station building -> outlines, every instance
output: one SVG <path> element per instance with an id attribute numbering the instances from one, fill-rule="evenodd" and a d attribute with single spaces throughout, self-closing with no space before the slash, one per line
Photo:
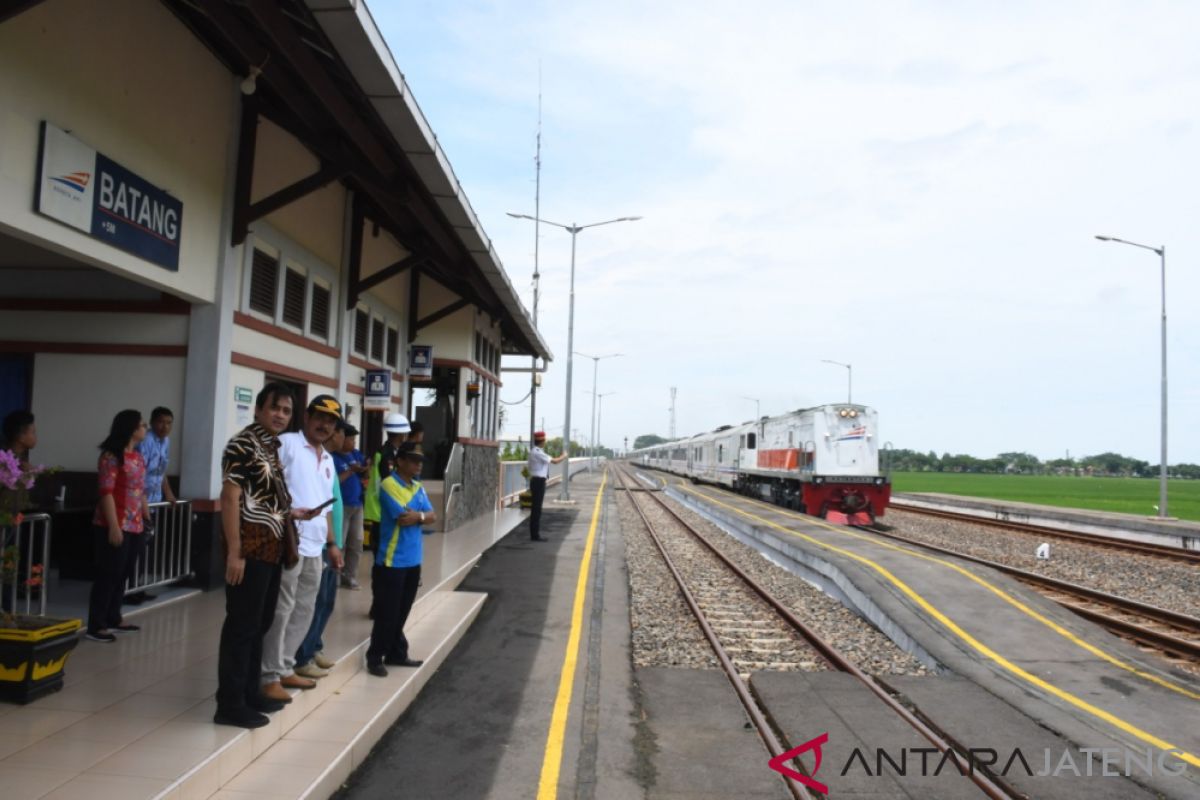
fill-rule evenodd
<path id="1" fill-rule="evenodd" d="M 366 6 L 353 0 L 151 1 L 42 0 L 7 4 L 0 20 L 0 413 L 27 407 L 36 415 L 39 439 L 32 461 L 62 467 L 58 530 L 69 528 L 72 509 L 85 525 L 95 498 L 96 449 L 117 411 L 168 406 L 176 415 L 169 474 L 192 505 L 192 569 L 203 586 L 222 580 L 219 519 L 220 461 L 225 442 L 252 418 L 254 397 L 267 380 L 287 381 L 301 399 L 334 393 L 363 433 L 360 449 L 368 451 L 382 442 L 382 415 L 395 410 L 425 424 L 425 451 L 435 456 L 424 477 L 449 529 L 494 508 L 498 497 L 498 403 L 501 355 L 552 357 L 512 285 Z"/>

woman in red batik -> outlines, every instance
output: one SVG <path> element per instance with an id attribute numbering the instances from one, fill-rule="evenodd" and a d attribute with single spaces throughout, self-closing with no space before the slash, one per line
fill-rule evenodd
<path id="1" fill-rule="evenodd" d="M 139 626 L 124 623 L 120 614 L 128 562 L 137 558 L 144 546 L 144 526 L 150 515 L 145 492 L 146 465 L 136 447 L 146 436 L 147 426 L 138 410 L 126 410 L 116 414 L 108 437 L 100 446 L 101 453 L 98 465 L 99 500 L 93 520 L 95 543 L 95 578 L 90 597 L 87 638 L 104 642 L 116 641 L 115 632 L 139 631 Z"/>

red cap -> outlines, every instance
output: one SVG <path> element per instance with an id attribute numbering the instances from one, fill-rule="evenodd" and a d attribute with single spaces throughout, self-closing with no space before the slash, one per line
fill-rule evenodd
<path id="1" fill-rule="evenodd" d="M 535 440 L 540 439 L 545 439 L 547 434 L 543 431 L 536 431 L 533 436 Z"/>

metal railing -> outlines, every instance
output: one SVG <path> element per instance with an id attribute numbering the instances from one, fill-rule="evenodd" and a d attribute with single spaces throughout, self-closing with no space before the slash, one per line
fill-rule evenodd
<path id="1" fill-rule="evenodd" d="M 48 588 L 45 580 L 50 558 L 52 520 L 50 515 L 44 513 L 26 514 L 19 525 L 0 529 L 3 545 L 0 554 L 3 558 L 0 568 L 0 594 L 4 610 L 14 613 L 31 614 L 34 606 L 34 598 L 38 599 L 38 616 L 45 616 L 48 599 Z M 40 562 L 35 560 L 35 554 L 40 552 Z"/>
<path id="2" fill-rule="evenodd" d="M 527 489 L 527 479 L 521 474 L 521 470 L 527 466 L 527 461 L 508 461 L 500 463 L 500 487 L 498 505 L 501 509 L 517 502 L 521 493 Z M 586 471 L 589 467 L 589 457 L 579 457 L 570 459 L 569 474 L 573 476 L 580 472 Z M 548 487 L 553 486 L 561 482 L 561 473 L 556 466 L 547 482 Z"/>
<path id="3" fill-rule="evenodd" d="M 152 528 L 153 534 L 130 580 L 126 582 L 125 594 L 169 584 L 193 575 L 191 565 L 192 511 L 191 501 L 179 501 L 175 503 L 163 502 L 151 504 L 150 509 L 153 516 Z"/>

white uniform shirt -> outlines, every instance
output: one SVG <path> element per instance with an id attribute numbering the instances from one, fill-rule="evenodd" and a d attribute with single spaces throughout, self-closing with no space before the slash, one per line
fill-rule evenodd
<path id="1" fill-rule="evenodd" d="M 548 478 L 551 461 L 551 457 L 547 454 L 539 446 L 534 446 L 530 449 L 527 466 L 531 477 Z"/>
<path id="2" fill-rule="evenodd" d="M 318 458 L 317 449 L 310 445 L 301 432 L 281 434 L 279 455 L 287 487 L 291 495 L 293 508 L 315 508 L 333 497 L 333 483 L 337 478 L 332 456 L 322 447 Z M 304 557 L 320 556 L 328 538 L 330 507 L 326 507 L 319 516 L 311 520 L 296 520 L 299 535 L 299 554 Z"/>

